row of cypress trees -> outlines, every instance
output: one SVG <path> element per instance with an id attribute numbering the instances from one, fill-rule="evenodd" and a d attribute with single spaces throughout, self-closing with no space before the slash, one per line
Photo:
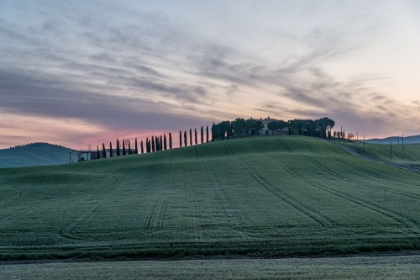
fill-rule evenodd
<path id="1" fill-rule="evenodd" d="M 173 145 L 172 135 L 173 134 L 169 133 L 167 138 L 166 134 L 159 136 L 152 136 L 150 139 L 147 137 L 144 143 L 142 139 L 139 143 L 135 137 L 135 142 L 134 151 L 131 147 L 131 142 L 127 139 L 123 139 L 121 143 L 118 138 L 116 142 L 115 153 L 114 152 L 112 142 L 109 143 L 109 157 L 117 156 L 122 156 L 134 154 L 139 154 L 148 153 L 172 149 Z M 103 142 L 101 152 L 98 145 L 97 150 L 94 154 L 94 159 L 104 158 L 108 157 L 108 153 Z M 184 132 L 184 136 L 182 139 L 182 131 L 180 131 L 180 147 L 184 146 L 188 146 L 188 141 L 187 129 Z M 193 132 L 191 128 L 189 131 L 189 145 L 192 146 L 193 144 Z M 197 129 L 194 129 L 194 141 L 195 145 L 198 145 L 198 134 Z M 205 143 L 204 142 L 204 128 L 202 125 L 201 130 L 201 144 Z M 207 125 L 206 130 L 206 143 L 210 142 L 209 141 L 209 128 Z M 138 142 L 140 145 L 140 151 L 138 148 Z"/>
<path id="2" fill-rule="evenodd" d="M 179 134 L 179 141 L 180 145 L 178 146 L 182 147 L 184 145 L 185 147 L 188 146 L 188 134 L 186 129 L 182 135 L 182 131 L 180 129 Z M 193 144 L 193 133 L 191 128 L 189 131 L 189 145 L 192 146 Z M 198 145 L 198 134 L 197 129 L 194 129 L 194 141 L 195 145 Z M 204 128 L 202 125 L 201 130 L 201 144 L 205 143 L 204 142 Z M 209 141 L 209 128 L 207 125 L 206 130 L 206 143 L 210 142 Z"/>

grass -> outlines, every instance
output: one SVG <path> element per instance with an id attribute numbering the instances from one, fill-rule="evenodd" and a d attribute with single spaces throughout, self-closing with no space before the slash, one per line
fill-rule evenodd
<path id="1" fill-rule="evenodd" d="M 226 141 L 143 155 L 116 158 L 56 166 L 0 169 L 0 260 L 84 258 L 96 259 L 147 258 L 182 258 L 218 256 L 276 257 L 327 254 L 341 254 L 380 251 L 417 250 L 420 246 L 420 175 L 351 156 L 333 144 L 306 137 L 255 137 Z"/>
<path id="2" fill-rule="evenodd" d="M 414 166 L 420 166 L 420 144 L 416 144 L 392 145 L 392 154 L 390 145 L 374 144 L 366 143 L 365 147 L 364 144 L 360 142 L 356 143 L 346 142 L 341 143 L 352 149 L 361 155 L 365 155 L 385 161 L 390 161 L 390 153 L 392 162 L 406 164 Z"/>
<path id="3" fill-rule="evenodd" d="M 420 255 L 408 256 L 366 257 L 304 258 L 274 259 L 246 259 L 212 260 L 162 261 L 133 261 L 111 262 L 85 262 L 28 264 L 12 265 L 0 265 L 0 278 L 5 279 L 59 279 L 63 280 L 72 279 L 102 279 L 106 280 L 117 279 L 220 279 L 420 279 Z"/>

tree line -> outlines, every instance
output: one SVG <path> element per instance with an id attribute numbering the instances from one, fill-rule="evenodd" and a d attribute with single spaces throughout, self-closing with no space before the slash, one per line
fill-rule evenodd
<path id="1" fill-rule="evenodd" d="M 149 153 L 167 150 L 173 148 L 173 140 L 172 133 L 168 133 L 168 138 L 166 134 L 158 136 L 152 136 L 138 142 L 136 137 L 134 141 L 134 146 L 132 149 L 131 142 L 129 139 L 116 140 L 116 144 L 113 148 L 112 142 L 109 143 L 109 147 L 107 150 L 103 142 L 102 145 L 101 150 L 98 145 L 96 151 L 91 154 L 93 159 L 97 159 L 117 156 L 123 156 L 137 154 Z M 210 142 L 209 141 L 209 127 L 207 126 L 204 134 L 204 127 L 202 126 L 199 132 L 194 128 L 194 134 L 192 129 L 186 130 L 183 132 L 179 130 L 179 147 L 181 147 L 195 144 L 196 145 Z M 197 134 L 200 133 L 200 136 Z"/>
<path id="2" fill-rule="evenodd" d="M 279 120 L 274 120 L 267 124 L 267 129 L 276 132 L 281 132 L 282 134 L 297 135 L 303 135 L 324 138 L 332 138 L 331 129 L 334 127 L 335 123 L 332 119 L 326 117 L 314 120 L 308 119 L 295 119 L 287 121 Z M 233 121 L 223 121 L 217 124 L 213 123 L 212 128 L 212 141 L 219 139 L 223 140 L 232 137 L 241 137 L 253 135 L 260 135 L 264 126 L 261 120 L 237 118 Z"/>

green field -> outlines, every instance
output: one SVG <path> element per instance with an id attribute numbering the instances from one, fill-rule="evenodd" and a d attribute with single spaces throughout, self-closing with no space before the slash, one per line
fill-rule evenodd
<path id="1" fill-rule="evenodd" d="M 377 256 L 373 257 L 363 256 L 324 258 L 294 258 L 272 259 L 224 259 L 169 261 L 131 261 L 109 262 L 56 262 L 50 263 L 12 264 L 0 265 L 0 279 L 58 279 L 62 280 L 85 279 L 98 279 L 102 280 L 121 279 L 207 279 L 211 280 L 222 279 L 349 279 L 420 279 L 420 255 L 405 255 L 403 256 Z"/>
<path id="2" fill-rule="evenodd" d="M 388 143 L 388 145 L 378 144 L 371 144 L 367 142 L 365 146 L 362 142 L 354 143 L 346 142 L 342 144 L 350 148 L 356 152 L 362 155 L 366 155 L 377 159 L 390 162 L 390 160 L 395 163 L 406 164 L 415 167 L 420 167 L 420 144 L 408 144 L 392 145 L 392 149 Z"/>
<path id="3" fill-rule="evenodd" d="M 218 256 L 230 256 L 265 257 L 352 253 L 380 251 L 415 250 L 420 249 L 420 174 L 410 172 L 351 156 L 340 148 L 328 142 L 306 137 L 254 137 L 218 142 L 143 155 L 116 158 L 56 166 L 0 169 L 0 256 L 2 260 L 76 258 L 102 259 L 143 258 L 198 258 Z"/>

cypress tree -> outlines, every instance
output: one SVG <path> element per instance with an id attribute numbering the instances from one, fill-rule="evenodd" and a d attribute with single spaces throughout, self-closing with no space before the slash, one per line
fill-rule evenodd
<path id="1" fill-rule="evenodd" d="M 160 149 L 162 152 L 163 148 L 163 139 L 161 135 L 160 137 Z"/>
<path id="2" fill-rule="evenodd" d="M 146 138 L 146 147 L 147 153 L 150 153 L 150 143 L 148 138 Z"/>
<path id="3" fill-rule="evenodd" d="M 141 140 L 140 145 L 141 154 L 145 153 L 144 152 L 143 140 Z"/>
<path id="4" fill-rule="evenodd" d="M 159 137 L 157 137 L 159 136 L 155 137 L 155 145 L 156 151 L 159 151 L 159 145 L 160 147 L 159 142 Z"/>
<path id="5" fill-rule="evenodd" d="M 155 152 L 155 140 L 153 135 L 151 140 L 152 148 L 152 152 Z"/>
<path id="6" fill-rule="evenodd" d="M 131 143 L 130 145 L 131 141 L 129 140 L 127 140 L 128 144 L 128 155 L 131 155 Z"/>
<path id="7" fill-rule="evenodd" d="M 110 157 L 113 157 L 113 153 L 112 144 L 110 141 Z"/>
<path id="8" fill-rule="evenodd" d="M 102 145 L 102 157 L 105 158 L 106 158 L 106 151 L 104 143 Z"/>
<path id="9" fill-rule="evenodd" d="M 195 145 L 197 145 L 197 130 L 195 127 Z"/>
<path id="10" fill-rule="evenodd" d="M 99 148 L 97 145 L 97 148 L 96 159 L 100 159 L 100 155 Z"/>
<path id="11" fill-rule="evenodd" d="M 117 153 L 117 157 L 120 156 L 120 146 L 119 139 L 117 139 L 116 148 Z"/>
<path id="12" fill-rule="evenodd" d="M 208 144 L 209 140 L 209 129 L 207 125 L 206 130 L 206 141 Z"/>
<path id="13" fill-rule="evenodd" d="M 203 126 L 201 126 L 201 144 L 203 144 L 204 138 L 204 133 Z"/>
<path id="14" fill-rule="evenodd" d="M 167 150 L 167 141 L 166 134 L 164 134 L 164 150 Z"/>
<path id="15" fill-rule="evenodd" d="M 126 155 L 126 151 L 125 147 L 126 143 L 124 142 L 127 140 L 123 139 L 122 146 L 122 152 L 124 157 Z"/>
<path id="16" fill-rule="evenodd" d="M 182 133 L 180 130 L 179 134 L 180 146 L 181 148 L 182 146 Z"/>
<path id="17" fill-rule="evenodd" d="M 191 128 L 189 132 L 190 136 L 190 145 L 191 147 L 193 142 L 192 139 L 192 130 Z"/>
<path id="18" fill-rule="evenodd" d="M 172 136 L 170 132 L 169 135 L 169 149 L 172 149 Z"/>
<path id="19" fill-rule="evenodd" d="M 135 154 L 138 154 L 138 147 L 137 138 L 135 138 L 135 152 L 134 150 Z"/>
<path id="20" fill-rule="evenodd" d="M 184 146 L 187 147 L 187 132 L 185 129 L 184 134 Z"/>

